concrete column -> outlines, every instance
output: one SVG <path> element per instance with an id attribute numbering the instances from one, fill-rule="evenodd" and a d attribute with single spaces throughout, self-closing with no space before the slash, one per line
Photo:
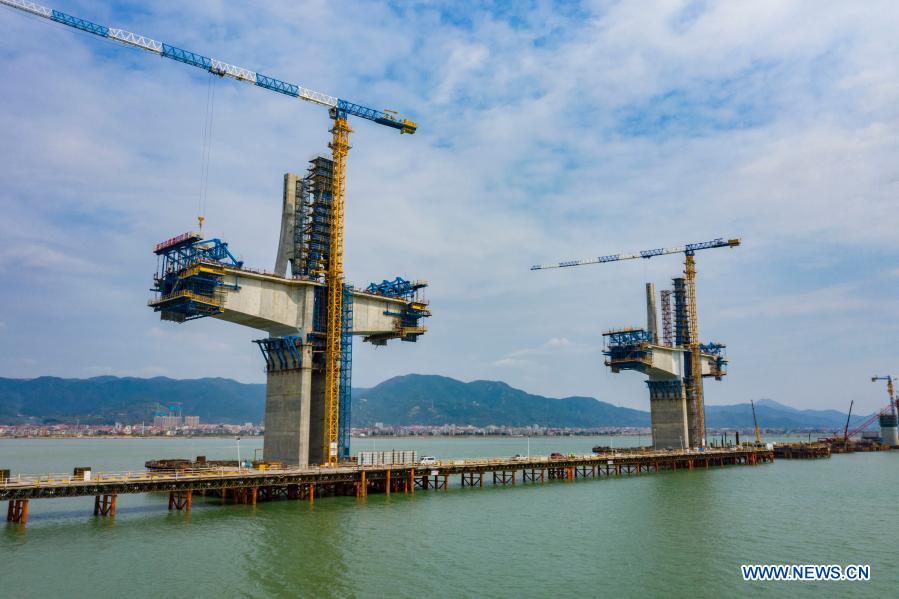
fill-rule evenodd
<path id="1" fill-rule="evenodd" d="M 655 287 L 654 283 L 648 282 L 646 285 L 647 319 L 647 330 L 651 335 L 653 343 L 658 343 L 659 339 L 658 332 L 658 324 L 656 303 L 655 294 Z"/>
<path id="2" fill-rule="evenodd" d="M 312 345 L 304 342 L 301 346 L 301 367 L 287 370 L 271 370 L 267 375 L 265 417 L 264 460 L 282 461 L 286 465 L 306 466 L 320 463 L 320 443 L 311 428 L 314 416 L 314 379 L 319 373 L 313 373 Z M 311 330 L 314 309 L 313 290 L 311 286 L 303 290 L 303 300 L 297 303 L 300 307 L 299 321 L 310 326 L 299 330 Z"/>
<path id="3" fill-rule="evenodd" d="M 324 451 L 325 385 L 325 371 L 315 371 L 311 377 L 310 406 L 308 432 L 308 463 L 312 465 L 323 464 L 325 455 Z"/>
<path id="4" fill-rule="evenodd" d="M 663 381 L 647 381 L 650 392 L 650 402 L 653 444 L 654 449 L 664 449 L 669 448 L 678 449 L 690 446 L 688 419 L 688 407 L 684 387 L 681 380 Z"/>
<path id="5" fill-rule="evenodd" d="M 298 369 L 269 372 L 267 377 L 265 413 L 264 460 L 282 461 L 286 465 L 294 465 L 305 466 L 309 464 L 310 435 L 310 419 L 312 391 L 312 355 L 311 346 L 303 345 L 303 365 Z"/>
<path id="6" fill-rule="evenodd" d="M 296 213 L 296 190 L 299 178 L 296 174 L 286 173 L 284 177 L 284 188 L 280 237 L 277 250 L 276 262 L 274 272 L 282 276 L 286 275 L 289 262 L 295 258 L 295 244 L 294 240 Z"/>
<path id="7" fill-rule="evenodd" d="M 879 421 L 881 432 L 881 441 L 882 443 L 892 447 L 899 446 L 899 429 L 897 429 L 897 416 L 893 410 L 893 413 L 886 414 L 879 416 Z"/>

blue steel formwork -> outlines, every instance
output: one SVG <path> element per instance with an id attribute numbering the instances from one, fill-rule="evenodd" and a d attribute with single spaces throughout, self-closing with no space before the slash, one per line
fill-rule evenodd
<path id="1" fill-rule="evenodd" d="M 352 344 L 354 298 L 352 285 L 344 285 L 342 297 L 341 363 L 338 408 L 338 459 L 349 459 L 351 420 Z M 313 346 L 313 370 L 320 371 L 324 370 L 324 349 L 327 332 L 327 321 L 325 317 L 327 288 L 322 286 L 317 286 L 314 291 L 313 330 L 308 336 L 308 340 Z"/>
<path id="2" fill-rule="evenodd" d="M 644 372 L 651 365 L 652 349 L 654 339 L 652 334 L 644 329 L 629 328 L 609 331 L 603 334 L 605 345 L 603 353 L 608 359 L 604 363 L 611 368 L 613 372 L 618 372 L 623 369 Z"/>
<path id="3" fill-rule="evenodd" d="M 252 341 L 258 345 L 266 364 L 266 372 L 277 372 L 298 369 L 302 366 L 302 338 L 298 336 L 285 336 L 283 337 L 273 337 Z"/>
<path id="4" fill-rule="evenodd" d="M 220 313 L 223 309 L 222 288 L 228 286 L 223 282 L 226 266 L 241 268 L 243 263 L 235 258 L 228 249 L 228 244 L 218 239 L 203 239 L 199 233 L 189 232 L 156 245 L 154 252 L 158 257 L 157 272 L 154 276 L 154 291 L 157 296 L 148 303 L 155 311 L 160 312 L 163 320 L 181 322 Z M 236 284 L 229 287 L 236 288 Z"/>
<path id="5" fill-rule="evenodd" d="M 700 344 L 700 353 L 714 356 L 714 361 L 710 365 L 710 373 L 702 376 L 713 376 L 716 380 L 720 380 L 726 373 L 728 361 L 726 355 L 726 345 L 716 342 L 710 342 L 706 344 Z"/>
<path id="6" fill-rule="evenodd" d="M 651 333 L 643 329 L 623 329 L 621 330 L 614 330 L 603 334 L 607 339 L 607 344 L 609 347 L 616 346 L 625 346 L 645 344 L 651 344 L 654 340 Z"/>
<path id="7" fill-rule="evenodd" d="M 340 375 L 338 429 L 338 459 L 342 460 L 349 459 L 350 455 L 351 421 L 351 390 L 352 372 L 353 314 L 354 302 L 353 289 L 351 285 L 344 285 L 342 296 L 341 362 Z"/>
<path id="8" fill-rule="evenodd" d="M 368 293 L 396 298 L 413 299 L 417 291 L 427 286 L 427 283 L 420 281 L 409 281 L 398 276 L 392 280 L 384 280 L 380 283 L 372 283 L 364 290 Z"/>
<path id="9" fill-rule="evenodd" d="M 405 300 L 410 303 L 397 313 L 389 309 L 384 311 L 385 315 L 399 317 L 398 336 L 402 341 L 416 342 L 419 336 L 425 332 L 425 328 L 420 323 L 421 319 L 432 315 L 427 307 L 427 302 L 422 296 L 421 291 L 428 286 L 427 281 L 410 281 L 398 276 L 391 280 L 384 280 L 380 283 L 371 283 L 365 288 L 366 293 Z M 382 345 L 386 344 L 387 337 L 379 338 L 374 336 L 365 338 L 376 345 Z"/>

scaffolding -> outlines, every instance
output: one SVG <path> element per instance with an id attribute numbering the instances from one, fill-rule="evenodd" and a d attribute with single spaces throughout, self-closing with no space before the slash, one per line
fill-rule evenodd
<path id="1" fill-rule="evenodd" d="M 662 344 L 668 347 L 673 347 L 674 343 L 671 308 L 671 300 L 672 290 L 665 289 L 660 292 L 662 327 Z"/>
<path id="2" fill-rule="evenodd" d="M 689 323 L 687 315 L 686 283 L 684 278 L 673 278 L 673 289 L 671 293 L 674 301 L 674 321 L 673 325 L 674 333 L 674 346 L 679 347 L 685 347 L 688 345 L 690 336 L 689 331 Z"/>
<path id="3" fill-rule="evenodd" d="M 341 357 L 339 403 L 338 460 L 348 460 L 350 456 L 351 421 L 352 348 L 353 316 L 354 299 L 352 286 L 344 284 L 342 303 L 341 338 Z"/>
<path id="4" fill-rule="evenodd" d="M 305 176 L 297 179 L 293 191 L 295 195 L 294 244 L 291 261 L 291 273 L 295 277 L 324 282 L 324 276 L 328 267 L 330 252 L 333 164 L 330 159 L 320 156 L 311 160 Z"/>

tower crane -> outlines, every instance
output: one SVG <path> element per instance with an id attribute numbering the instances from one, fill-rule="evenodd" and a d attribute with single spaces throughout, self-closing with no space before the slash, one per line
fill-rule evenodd
<path id="1" fill-rule="evenodd" d="M 705 446 L 705 430 L 701 362 L 701 349 L 698 331 L 695 282 L 696 273 L 695 264 L 695 252 L 702 250 L 726 247 L 738 247 L 741 243 L 741 239 L 729 239 L 717 238 L 710 241 L 695 243 L 677 247 L 652 249 L 629 254 L 623 253 L 542 265 L 533 265 L 530 270 L 539 270 L 561 268 L 637 259 L 650 259 L 657 256 L 682 253 L 686 256 L 684 269 L 687 297 L 687 306 L 689 326 L 689 340 L 686 345 L 690 355 L 690 374 L 685 380 L 687 395 L 692 404 L 698 419 L 697 426 L 700 438 L 698 445 Z"/>
<path id="2" fill-rule="evenodd" d="M 879 380 L 885 380 L 887 383 L 887 390 L 890 408 L 893 415 L 896 415 L 896 398 L 894 393 L 894 389 L 893 382 L 895 379 L 890 375 L 885 376 L 875 376 L 871 377 L 871 381 L 875 382 Z"/>
<path id="3" fill-rule="evenodd" d="M 398 116 L 396 111 L 374 109 L 265 75 L 251 70 L 202 55 L 123 29 L 108 27 L 25 0 L 0 0 L 2 5 L 134 48 L 205 70 L 222 78 L 227 77 L 293 98 L 307 101 L 327 109 L 333 122 L 330 145 L 333 163 L 331 218 L 329 257 L 325 279 L 327 287 L 327 328 L 325 366 L 325 420 L 323 446 L 327 464 L 336 464 L 338 457 L 339 405 L 343 280 L 344 216 L 346 165 L 351 129 L 348 122 L 349 117 L 358 117 L 397 130 L 401 133 L 414 134 L 418 128 L 415 122 Z"/>

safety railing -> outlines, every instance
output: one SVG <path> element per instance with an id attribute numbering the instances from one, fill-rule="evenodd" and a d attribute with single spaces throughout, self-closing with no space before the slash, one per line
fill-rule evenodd
<path id="1" fill-rule="evenodd" d="M 745 453 L 756 452 L 757 448 L 736 446 L 727 448 L 707 448 L 701 451 L 689 449 L 659 452 L 629 451 L 625 449 L 596 454 L 566 455 L 559 457 L 537 455 L 506 458 L 446 459 L 432 464 L 352 465 L 325 467 L 321 466 L 269 468 L 264 469 L 227 467 L 192 469 L 143 470 L 110 472 L 91 472 L 88 477 L 67 473 L 24 474 L 18 473 L 0 481 L 0 488 L 21 487 L 56 487 L 76 484 L 81 485 L 113 483 L 132 483 L 139 482 L 200 480 L 212 478 L 255 478 L 273 475 L 306 474 L 326 474 L 413 468 L 420 470 L 466 467 L 526 467 L 531 463 L 550 464 L 558 462 L 595 462 L 602 459 L 626 460 L 631 459 Z"/>

